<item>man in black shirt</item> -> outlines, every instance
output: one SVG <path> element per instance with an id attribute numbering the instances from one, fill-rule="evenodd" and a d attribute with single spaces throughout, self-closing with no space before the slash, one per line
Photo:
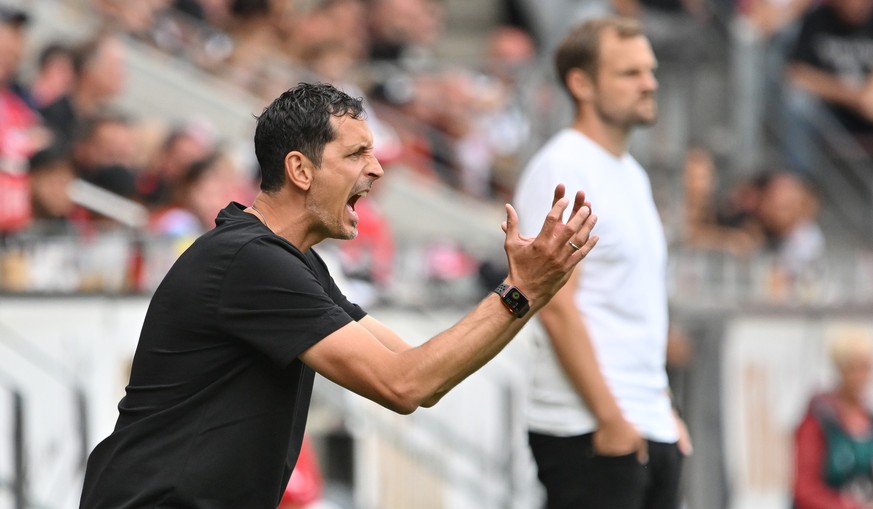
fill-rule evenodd
<path id="1" fill-rule="evenodd" d="M 358 218 L 354 207 L 384 172 L 373 154 L 372 136 L 363 117 L 361 102 L 327 85 L 302 84 L 280 95 L 258 119 L 254 145 L 262 173 L 261 192 L 249 208 L 233 202 L 219 214 L 216 228 L 199 238 L 176 262 L 154 294 L 147 313 L 114 433 L 97 446 L 89 458 L 81 501 L 81 508 L 276 508 L 298 456 L 315 372 L 400 414 L 435 404 L 445 393 L 496 355 L 566 281 L 572 269 L 597 242 L 590 233 L 596 219 L 579 191 L 566 223 L 561 220 L 569 203 L 562 186 L 556 187 L 554 203 L 540 234 L 534 239 L 519 236 L 515 211 L 509 204 L 504 225 L 509 272 L 503 285 L 454 326 L 415 349 L 343 296 L 312 246 L 327 238 L 354 239 Z"/>
<path id="2" fill-rule="evenodd" d="M 869 151 L 873 150 L 873 81 L 870 76 L 873 69 L 873 3 L 865 0 L 833 0 L 814 7 L 803 16 L 796 42 L 788 57 L 788 76 L 792 85 L 820 100 L 839 123 Z M 788 147 L 800 151 L 803 147 Z"/>

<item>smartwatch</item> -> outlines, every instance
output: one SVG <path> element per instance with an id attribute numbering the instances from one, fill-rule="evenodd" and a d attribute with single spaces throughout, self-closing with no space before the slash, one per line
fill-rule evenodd
<path id="1" fill-rule="evenodd" d="M 514 315 L 518 318 L 522 318 L 530 309 L 529 299 L 517 288 L 503 283 L 493 290 L 499 295 L 504 306 Z"/>

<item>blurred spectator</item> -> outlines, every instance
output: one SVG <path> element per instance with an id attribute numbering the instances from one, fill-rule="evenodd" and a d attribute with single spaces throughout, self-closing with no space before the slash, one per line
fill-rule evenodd
<path id="1" fill-rule="evenodd" d="M 764 230 L 768 250 L 775 255 L 778 264 L 794 277 L 801 276 L 821 262 L 825 254 L 825 238 L 817 221 L 819 206 L 817 195 L 813 188 L 799 176 L 790 172 L 782 171 L 774 174 L 770 177 L 765 188 L 758 211 L 758 216 Z"/>
<path id="2" fill-rule="evenodd" d="M 158 13 L 165 9 L 171 4 L 171 0 L 140 0 L 133 2 L 122 0 L 92 0 L 92 4 L 96 7 L 103 17 L 107 25 L 140 38 L 148 38 Z"/>
<path id="3" fill-rule="evenodd" d="M 13 231 L 25 227 L 30 217 L 28 183 L 26 171 L 28 158 L 38 149 L 49 141 L 47 136 L 40 126 L 39 118 L 19 94 L 15 79 L 18 71 L 26 36 L 26 27 L 29 20 L 27 12 L 4 5 L 0 5 L 0 231 Z"/>
<path id="4" fill-rule="evenodd" d="M 531 35 L 522 29 L 508 26 L 498 26 L 490 33 L 487 41 L 485 74 L 479 78 L 479 88 L 484 93 L 486 109 L 478 117 L 477 123 L 484 131 L 491 150 L 491 178 L 492 194 L 500 196 L 505 200 L 512 194 L 523 150 L 531 135 L 531 121 L 520 97 L 525 86 L 525 74 L 532 72 L 536 57 L 536 45 Z"/>
<path id="5" fill-rule="evenodd" d="M 77 174 L 80 178 L 123 197 L 133 199 L 136 194 L 136 176 L 139 171 L 135 167 L 137 144 L 136 136 L 131 121 L 125 116 L 109 112 L 82 121 L 76 133 L 72 150 L 73 160 Z"/>
<path id="6" fill-rule="evenodd" d="M 219 73 L 236 85 L 251 92 L 260 97 L 274 97 L 276 92 L 286 89 L 293 77 L 290 73 L 289 61 L 279 26 L 287 15 L 286 10 L 290 4 L 283 5 L 269 0 L 233 0 L 231 4 L 232 17 L 226 30 L 233 40 L 233 48 L 228 59 Z"/>
<path id="7" fill-rule="evenodd" d="M 730 26 L 732 62 L 731 74 L 735 85 L 735 94 L 738 106 L 732 112 L 736 142 L 734 162 L 736 168 L 747 168 L 759 166 L 764 158 L 767 135 L 764 130 L 769 118 L 779 118 L 783 113 L 781 103 L 787 51 L 796 37 L 797 21 L 811 4 L 819 0 L 739 0 Z"/>
<path id="8" fill-rule="evenodd" d="M 64 147 L 54 145 L 36 152 L 30 159 L 29 166 L 32 217 L 33 223 L 31 230 L 41 233 L 61 233 L 69 230 L 71 220 L 76 207 L 69 194 L 69 188 L 75 178 L 75 173 L 69 153 Z"/>
<path id="9" fill-rule="evenodd" d="M 711 152 L 701 147 L 692 147 L 686 155 L 683 181 L 685 206 L 683 243 L 688 246 L 699 248 L 720 250 L 737 255 L 748 255 L 758 251 L 763 245 L 763 232 L 757 216 L 762 190 L 753 178 L 742 182 L 731 190 L 726 204 L 722 205 L 718 200 L 718 191 L 719 181 L 716 167 Z"/>
<path id="10" fill-rule="evenodd" d="M 756 32 L 762 38 L 767 39 L 781 32 L 788 27 L 793 26 L 812 4 L 819 3 L 819 0 L 739 0 L 737 4 L 737 12 Z"/>
<path id="11" fill-rule="evenodd" d="M 795 173 L 785 171 L 765 172 L 741 181 L 728 190 L 726 202 L 720 203 L 717 196 L 719 182 L 714 161 L 710 153 L 703 148 L 695 147 L 688 151 L 684 171 L 685 224 L 683 242 L 692 247 L 721 250 L 736 255 L 746 255 L 762 252 L 773 254 L 779 268 L 785 271 L 787 276 L 796 277 L 815 267 L 825 254 L 825 238 L 817 221 L 819 204 L 816 192 L 807 182 Z"/>
<path id="12" fill-rule="evenodd" d="M 817 166 L 807 148 L 813 141 L 809 137 L 822 128 L 814 124 L 821 115 L 831 116 L 868 151 L 873 151 L 873 80 L 869 79 L 873 66 L 873 3 L 868 0 L 829 0 L 813 8 L 803 16 L 799 34 L 788 59 L 787 73 L 790 85 L 786 128 L 788 153 L 793 167 L 807 171 L 814 171 Z"/>
<path id="13" fill-rule="evenodd" d="M 301 61 L 307 59 L 303 56 L 312 51 L 314 47 L 338 44 L 343 46 L 346 53 L 357 61 L 368 58 L 369 46 L 369 37 L 367 23 L 367 4 L 362 0 L 315 0 L 309 9 L 298 8 L 298 18 L 293 24 L 293 28 L 287 35 L 288 53 L 296 60 Z"/>
<path id="14" fill-rule="evenodd" d="M 237 173 L 230 159 L 219 153 L 215 153 L 190 165 L 173 187 L 173 198 L 168 206 L 154 213 L 150 220 L 150 230 L 154 233 L 162 235 L 195 237 L 214 227 L 217 213 L 230 202 L 240 199 L 240 187 Z"/>
<path id="15" fill-rule="evenodd" d="M 137 196 L 150 208 L 160 208 L 172 202 L 174 189 L 185 176 L 186 171 L 196 162 L 207 158 L 216 148 L 215 136 L 208 125 L 194 122 L 178 126 L 170 130 L 144 170 L 137 178 Z"/>
<path id="16" fill-rule="evenodd" d="M 228 58 L 233 47 L 232 39 L 219 28 L 227 26 L 230 16 L 228 3 L 223 0 L 209 2 L 194 0 L 176 0 L 171 6 L 155 13 L 154 20 L 146 41 L 153 44 L 162 51 L 181 57 L 208 71 L 213 72 Z"/>
<path id="17" fill-rule="evenodd" d="M 868 337 L 849 333 L 839 338 L 830 345 L 830 357 L 837 374 L 837 384 L 832 390 L 812 396 L 807 411 L 795 432 L 794 442 L 795 462 L 793 490 L 794 508 L 799 509 L 870 509 L 873 505 L 873 416 L 866 400 L 870 380 L 873 345 Z"/>
<path id="18" fill-rule="evenodd" d="M 99 114 L 120 94 L 125 84 L 125 50 L 121 39 L 113 31 L 99 34 L 76 48 L 74 52 L 73 66 L 75 73 L 75 79 L 71 92 L 40 110 L 46 124 L 54 131 L 60 142 L 70 142 L 83 119 Z"/>
<path id="19" fill-rule="evenodd" d="M 405 66 L 414 65 L 422 58 L 429 58 L 443 33 L 445 15 L 443 6 L 439 0 L 371 0 L 369 14 L 370 38 L 370 59 L 377 61 L 388 61 L 400 63 Z"/>
<path id="20" fill-rule="evenodd" d="M 40 52 L 38 59 L 36 72 L 27 89 L 27 94 L 33 108 L 37 110 L 47 107 L 63 97 L 67 96 L 72 90 L 75 78 L 74 65 L 74 51 L 67 45 L 60 42 L 53 42 L 46 45 Z"/>

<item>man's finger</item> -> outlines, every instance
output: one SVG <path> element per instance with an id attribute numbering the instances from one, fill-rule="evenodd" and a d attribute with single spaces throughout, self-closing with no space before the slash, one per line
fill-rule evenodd
<path id="1" fill-rule="evenodd" d="M 585 194 L 583 190 L 578 190 L 575 195 L 573 207 L 570 215 L 568 221 L 574 217 L 581 207 L 586 206 L 590 209 L 590 203 L 585 201 Z"/>
<path id="2" fill-rule="evenodd" d="M 556 201 L 554 203 L 548 214 L 547 214 L 542 227 L 538 236 L 543 236 L 543 238 L 549 238 L 552 234 L 559 223 L 561 223 L 563 216 L 565 210 L 569 204 L 569 200 L 565 197 L 561 197 Z"/>
<path id="3" fill-rule="evenodd" d="M 554 206 L 560 199 L 564 197 L 566 191 L 566 187 L 563 183 L 559 183 L 556 187 L 554 191 L 552 206 Z"/>
<path id="4" fill-rule="evenodd" d="M 507 215 L 507 219 L 502 223 L 501 227 L 503 232 L 507 234 L 507 239 L 514 235 L 518 236 L 518 217 L 517 213 L 514 208 L 510 203 L 505 204 L 505 208 Z"/>
<path id="5" fill-rule="evenodd" d="M 568 244 L 572 242 L 574 246 L 579 246 L 572 255 L 578 258 L 574 261 L 577 262 L 586 256 L 596 244 L 599 238 L 595 235 L 590 235 L 597 221 L 597 215 L 589 213 L 579 230 L 568 238 Z M 567 230 L 570 231 L 571 224 L 568 224 Z"/>
<path id="6" fill-rule="evenodd" d="M 564 241 L 574 238 L 581 240 L 585 239 L 576 234 L 585 229 L 586 223 L 592 215 L 591 208 L 585 205 L 581 205 L 574 215 L 573 214 L 567 222 L 566 227 L 563 233 L 565 237 Z"/>

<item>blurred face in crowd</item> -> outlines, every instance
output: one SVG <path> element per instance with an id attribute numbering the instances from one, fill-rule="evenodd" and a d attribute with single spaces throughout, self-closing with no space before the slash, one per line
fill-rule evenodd
<path id="1" fill-rule="evenodd" d="M 787 173 L 782 173 L 773 177 L 764 190 L 759 211 L 760 217 L 767 230 L 777 234 L 785 234 L 789 232 L 813 213 L 813 199 L 804 184 L 797 178 Z"/>
<path id="2" fill-rule="evenodd" d="M 389 41 L 407 43 L 414 43 L 426 46 L 430 46 L 436 43 L 442 34 L 444 13 L 442 7 L 438 1 L 432 0 L 377 0 L 371 4 L 370 13 L 371 22 L 377 37 Z"/>
<path id="3" fill-rule="evenodd" d="M 69 161 L 64 160 L 51 163 L 45 167 L 31 173 L 30 181 L 33 211 L 35 219 L 59 219 L 67 217 L 73 211 L 74 205 L 69 196 L 68 189 L 74 179 L 74 171 Z"/>
<path id="4" fill-rule="evenodd" d="M 684 178 L 685 189 L 687 197 L 692 198 L 709 199 L 715 191 L 717 183 L 715 166 L 711 156 L 707 150 L 697 147 L 690 148 L 686 157 Z"/>
<path id="5" fill-rule="evenodd" d="M 39 70 L 36 82 L 32 86 L 31 93 L 41 104 L 46 105 L 69 93 L 75 83 L 75 73 L 71 53 L 64 51 L 55 51 L 46 58 Z"/>
<path id="6" fill-rule="evenodd" d="M 170 142 L 161 153 L 158 170 L 162 176 L 172 181 L 180 178 L 188 167 L 195 162 L 204 158 L 208 155 L 211 150 L 211 146 L 206 142 L 193 135 L 183 133 Z"/>
<path id="7" fill-rule="evenodd" d="M 14 23 L 0 22 L 0 85 L 6 85 L 14 76 L 20 62 L 25 40 L 25 30 L 22 24 Z"/>
<path id="8" fill-rule="evenodd" d="M 658 86 L 654 73 L 657 66 L 657 62 L 648 39 L 642 36 L 620 37 L 615 30 L 607 28 L 602 32 L 597 74 L 593 78 L 593 88 L 592 105 L 596 113 L 605 124 L 628 129 L 636 125 L 651 125 L 657 120 L 657 107 L 655 96 Z"/>
<path id="9" fill-rule="evenodd" d="M 863 25 L 868 21 L 873 13 L 873 1 L 869 0 L 831 0 L 831 4 L 841 18 L 848 23 L 852 25 Z"/>
<path id="10" fill-rule="evenodd" d="M 841 361 L 837 366 L 839 374 L 842 391 L 847 395 L 858 400 L 863 400 L 865 394 L 870 380 L 873 363 L 868 355 L 856 355 L 851 358 L 847 358 Z"/>
<path id="11" fill-rule="evenodd" d="M 325 146 L 320 167 L 314 169 L 312 182 L 307 197 L 306 207 L 315 221 L 315 229 L 323 238 L 352 239 L 357 236 L 358 213 L 354 210 L 357 200 L 368 193 L 374 182 L 383 175 L 383 171 L 373 152 L 373 137 L 365 120 L 359 120 L 346 116 L 340 117 L 332 116 L 331 121 L 336 133 L 336 138 Z M 308 160 L 303 164 L 312 164 Z"/>
<path id="12" fill-rule="evenodd" d="M 209 229 L 215 226 L 214 220 L 220 210 L 226 206 L 230 201 L 239 199 L 238 193 L 240 188 L 240 182 L 235 168 L 230 160 L 222 155 L 214 159 L 209 165 L 194 181 L 189 183 L 186 207 L 194 213 L 205 228 Z"/>
<path id="13" fill-rule="evenodd" d="M 136 136 L 131 126 L 122 121 L 106 120 L 96 127 L 90 137 L 81 143 L 76 149 L 76 161 L 81 166 L 90 168 L 116 165 L 131 167 L 135 165 L 136 157 Z"/>
<path id="14" fill-rule="evenodd" d="M 122 42 L 116 37 L 108 37 L 102 40 L 96 53 L 86 67 L 82 80 L 84 86 L 90 89 L 93 96 L 109 99 L 116 97 L 124 88 L 125 80 L 125 51 Z"/>

